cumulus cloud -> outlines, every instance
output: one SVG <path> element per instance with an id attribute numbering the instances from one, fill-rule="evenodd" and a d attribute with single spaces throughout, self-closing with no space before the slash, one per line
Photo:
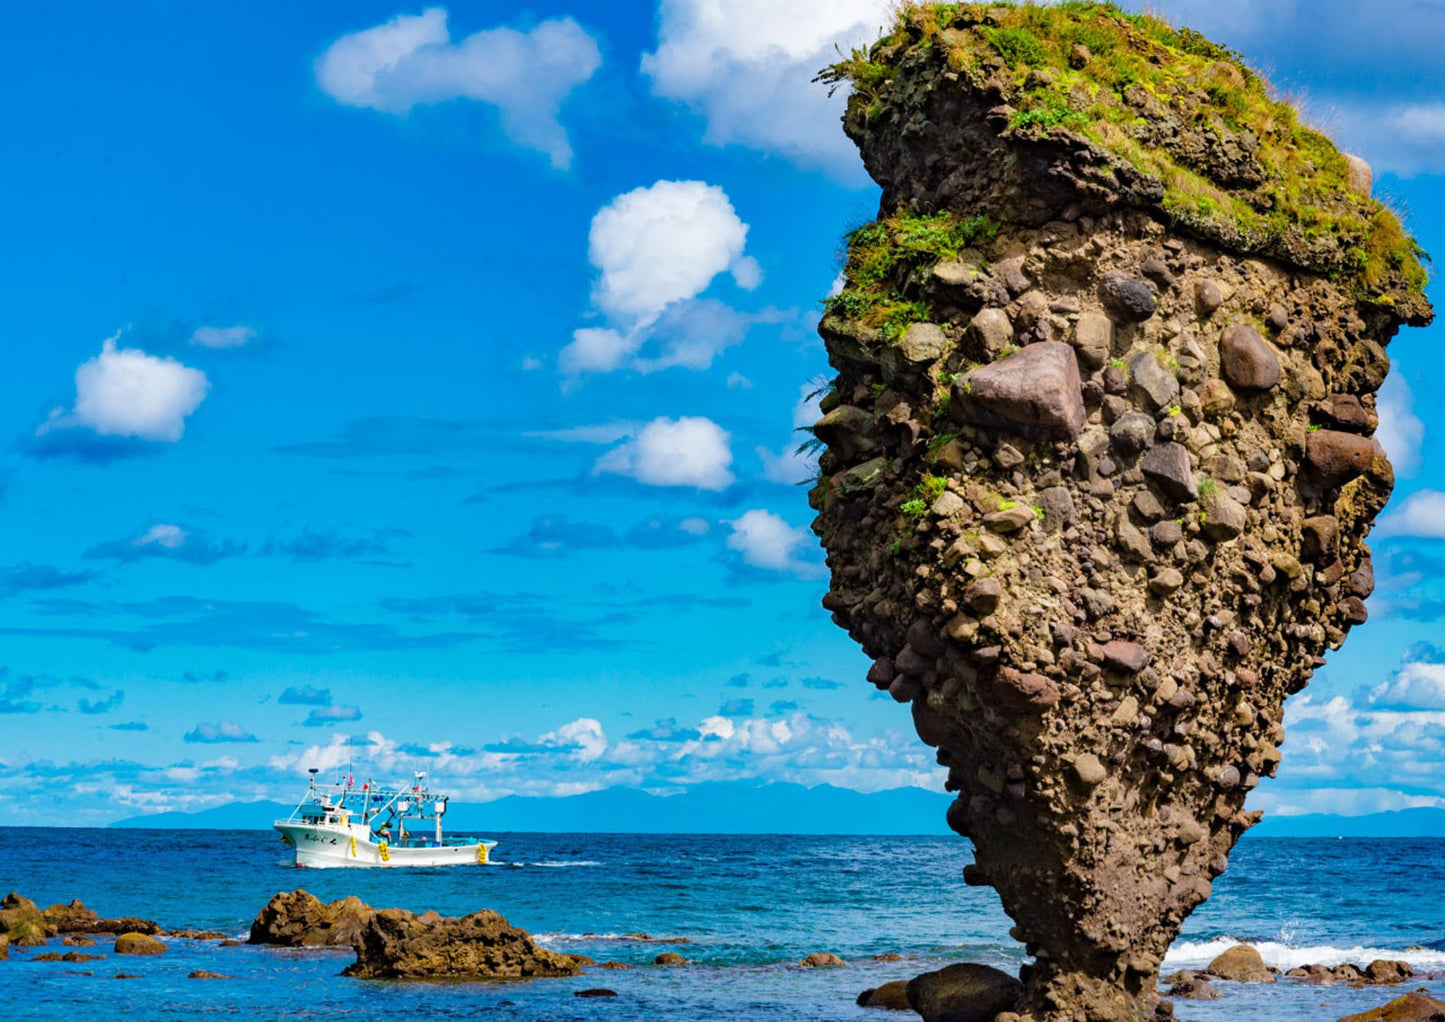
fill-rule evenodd
<path id="1" fill-rule="evenodd" d="M 779 154 L 803 166 L 824 169 L 845 183 L 861 185 L 867 182 L 855 149 L 839 127 L 845 98 L 811 81 L 818 70 L 854 46 L 872 41 L 892 18 L 890 0 L 791 0 L 783 5 L 770 0 L 662 0 L 657 50 L 642 57 L 642 70 L 651 78 L 654 94 L 683 103 L 706 118 L 705 141 L 715 145 L 737 144 Z"/>
<path id="2" fill-rule="evenodd" d="M 1380 519 L 1375 531 L 1378 536 L 1410 536 L 1424 538 L 1445 539 L 1445 492 L 1427 489 L 1409 494 L 1403 502 Z"/>
<path id="3" fill-rule="evenodd" d="M 558 355 L 559 370 L 568 379 L 627 368 L 646 373 L 674 367 L 706 369 L 723 350 L 742 341 L 755 324 L 781 321 L 788 316 L 773 309 L 744 314 L 719 301 L 698 298 L 724 272 L 745 290 L 757 287 L 763 277 L 759 264 L 745 253 L 748 225 L 741 220 L 724 190 L 701 181 L 662 181 L 618 196 L 595 214 L 589 236 L 589 259 L 598 272 L 592 298 L 607 324 L 580 328 Z"/>
<path id="4" fill-rule="evenodd" d="M 343 105 L 403 115 L 418 105 L 468 98 L 496 106 L 504 132 L 515 144 L 545 153 L 555 168 L 564 169 L 571 165 L 572 149 L 566 132 L 557 119 L 560 107 L 575 88 L 589 80 L 603 62 L 597 41 L 572 18 L 543 20 L 526 32 L 504 27 L 480 31 L 453 43 L 445 9 L 432 6 L 419 15 L 400 15 L 381 25 L 339 37 L 316 61 L 315 74 L 319 89 Z"/>
<path id="5" fill-rule="evenodd" d="M 188 743 L 210 744 L 231 743 L 257 743 L 259 739 L 236 723 L 228 720 L 223 720 L 215 723 L 201 723 L 183 735 L 183 740 Z"/>
<path id="6" fill-rule="evenodd" d="M 668 304 L 699 295 L 717 275 L 730 270 L 741 287 L 755 287 L 761 280 L 756 262 L 743 255 L 748 231 L 722 188 L 699 181 L 663 181 L 619 195 L 593 217 L 589 238 L 589 257 L 601 274 L 593 293 L 599 309 L 623 321 L 646 322 L 656 317 Z"/>
<path id="7" fill-rule="evenodd" d="M 189 341 L 193 345 L 215 349 L 224 349 L 242 347 L 256 338 L 257 332 L 254 328 L 242 325 L 237 325 L 229 327 L 201 326 L 192 333 Z"/>
<path id="8" fill-rule="evenodd" d="M 644 425 L 633 435 L 602 455 L 595 463 L 594 473 L 622 475 L 651 486 L 682 486 L 717 491 L 727 488 L 736 479 L 729 469 L 733 459 L 729 434 L 710 419 L 702 417 L 681 417 L 677 419 L 658 418 Z"/>
<path id="9" fill-rule="evenodd" d="M 1414 412 L 1414 396 L 1402 373 L 1396 372 L 1389 375 L 1377 395 L 1377 405 L 1379 424 L 1375 435 L 1387 453 L 1398 475 L 1410 476 L 1419 468 L 1421 447 L 1424 436 L 1424 424 Z"/>
<path id="10" fill-rule="evenodd" d="M 71 409 L 55 409 L 37 431 L 37 437 L 72 428 L 86 428 L 104 436 L 174 443 L 183 437 L 187 417 L 197 409 L 211 388 L 205 373 L 171 359 L 154 356 L 135 348 L 117 348 L 119 334 L 104 341 L 100 354 L 82 364 L 75 372 L 76 399 Z"/>
<path id="11" fill-rule="evenodd" d="M 813 547 L 812 535 L 804 528 L 791 526 L 779 515 L 763 509 L 752 509 L 730 523 L 732 531 L 727 540 L 727 547 L 738 554 L 743 562 L 750 567 L 815 578 L 822 571 L 818 564 L 801 559 L 800 553 Z"/>
<path id="12" fill-rule="evenodd" d="M 1374 688 L 1369 695 L 1371 703 L 1378 706 L 1436 710 L 1445 710 L 1445 663 L 1417 661 L 1406 661 L 1390 680 Z"/>

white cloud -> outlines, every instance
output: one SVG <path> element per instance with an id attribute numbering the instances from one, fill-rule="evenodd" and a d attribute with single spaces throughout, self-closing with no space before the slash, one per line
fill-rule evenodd
<path id="1" fill-rule="evenodd" d="M 743 255 L 749 226 L 740 220 L 723 188 L 697 181 L 664 181 L 620 195 L 594 215 L 589 238 L 589 253 L 592 264 L 602 272 L 593 294 L 597 306 L 620 322 L 649 324 L 671 303 L 696 297 L 721 273 L 731 270 L 740 287 L 756 287 L 762 276 L 756 262 Z"/>
<path id="2" fill-rule="evenodd" d="M 728 389 L 735 390 L 752 390 L 754 385 L 751 380 L 740 372 L 732 371 L 726 379 L 726 385 Z"/>
<path id="3" fill-rule="evenodd" d="M 453 44 L 447 25 L 447 11 L 435 6 L 418 15 L 399 15 L 384 24 L 340 37 L 316 60 L 315 73 L 319 88 L 341 104 L 403 115 L 416 105 L 466 98 L 496 105 L 505 134 L 516 144 L 546 153 L 554 166 L 562 170 L 570 165 L 572 150 L 565 131 L 557 120 L 559 108 L 574 88 L 590 79 L 603 61 L 596 40 L 571 18 L 544 20 L 526 32 L 504 27 L 477 32 Z"/>
<path id="4" fill-rule="evenodd" d="M 190 339 L 190 344 L 204 347 L 218 349 L 241 347 L 255 339 L 257 332 L 254 328 L 242 324 L 228 327 L 202 326 L 194 331 Z"/>
<path id="5" fill-rule="evenodd" d="M 731 521 L 732 531 L 727 540 L 728 548 L 737 552 L 745 563 L 753 567 L 805 576 L 816 576 L 821 573 L 818 565 L 800 559 L 799 553 L 813 546 L 812 536 L 805 528 L 791 526 L 777 514 L 763 509 L 754 509 Z"/>
<path id="6" fill-rule="evenodd" d="M 1373 689 L 1370 694 L 1371 703 L 1384 706 L 1399 706 L 1430 710 L 1445 710 L 1445 663 L 1407 661 L 1389 681 Z"/>
<path id="7" fill-rule="evenodd" d="M 181 527 L 167 523 L 160 523 L 153 526 L 146 532 L 132 541 L 132 545 L 137 547 L 158 546 L 167 549 L 176 549 L 182 546 L 187 538 L 187 533 Z"/>
<path id="8" fill-rule="evenodd" d="M 572 755 L 580 762 L 587 763 L 598 760 L 609 747 L 603 727 L 595 718 L 579 718 L 541 736 L 540 742 L 545 745 L 568 747 L 573 749 Z"/>
<path id="9" fill-rule="evenodd" d="M 1445 492 L 1427 489 L 1409 494 L 1401 504 L 1389 511 L 1377 524 L 1375 531 L 1378 536 L 1411 536 L 1425 538 L 1445 539 Z"/>
<path id="10" fill-rule="evenodd" d="M 627 336 L 615 330 L 607 328 L 584 328 L 574 331 L 572 342 L 564 347 L 559 354 L 558 365 L 564 376 L 573 377 L 589 373 L 605 373 L 614 371 L 626 364 L 640 344 L 640 338 Z"/>
<path id="11" fill-rule="evenodd" d="M 644 484 L 658 486 L 686 486 L 709 490 L 721 490 L 732 484 L 735 478 L 730 470 L 732 459 L 729 434 L 709 418 L 698 417 L 681 417 L 677 419 L 658 418 L 641 427 L 635 434 L 597 460 L 593 472 L 616 474 L 631 477 Z"/>
<path id="12" fill-rule="evenodd" d="M 1419 468 L 1421 448 L 1424 436 L 1424 424 L 1414 412 L 1413 394 L 1403 374 L 1396 372 L 1389 375 L 1377 395 L 1377 405 L 1379 424 L 1375 435 L 1387 453 L 1398 475 L 1410 476 Z"/>
<path id="13" fill-rule="evenodd" d="M 802 484 L 815 478 L 817 471 L 817 453 L 803 448 L 802 443 L 806 438 L 798 433 L 809 428 L 823 415 L 820 405 L 824 386 L 817 380 L 801 385 L 798 401 L 794 405 L 792 420 L 795 440 L 776 454 L 760 446 L 756 451 L 763 464 L 765 477 L 772 482 L 790 485 Z"/>
<path id="14" fill-rule="evenodd" d="M 101 353 L 81 365 L 75 372 L 76 398 L 71 410 L 56 409 L 37 431 L 37 436 L 58 429 L 85 427 L 103 435 L 133 437 L 162 442 L 177 442 L 184 433 L 186 418 L 198 408 L 211 387 L 205 374 L 171 359 L 152 356 L 139 349 L 116 348 L 117 335 L 104 341 Z"/>
<path id="15" fill-rule="evenodd" d="M 642 57 L 642 69 L 652 80 L 654 94 L 682 102 L 706 118 L 705 142 L 717 145 L 737 144 L 780 154 L 803 166 L 823 168 L 849 184 L 867 183 L 856 150 L 839 125 L 844 103 L 842 91 L 830 98 L 827 88 L 811 81 L 818 70 L 857 44 L 871 43 L 891 20 L 890 0 L 727 0 L 661 0 L 658 47 Z"/>

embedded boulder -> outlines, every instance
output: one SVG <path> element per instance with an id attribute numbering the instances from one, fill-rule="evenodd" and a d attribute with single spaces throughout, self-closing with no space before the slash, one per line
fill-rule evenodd
<path id="1" fill-rule="evenodd" d="M 305 890 L 277 893 L 260 911 L 252 924 L 247 943 L 277 946 L 348 946 L 353 944 L 375 911 L 353 895 L 325 904 Z"/>
<path id="2" fill-rule="evenodd" d="M 859 1007 L 893 1010 L 912 1011 L 907 995 L 908 981 L 899 980 L 885 983 L 878 987 L 866 989 L 859 994 L 856 1003 Z"/>
<path id="3" fill-rule="evenodd" d="M 1236 390 L 1265 391 L 1276 386 L 1280 378 L 1281 369 L 1278 357 L 1253 327 L 1240 323 L 1226 330 L 1220 342 L 1220 363 L 1225 378 Z"/>
<path id="4" fill-rule="evenodd" d="M 979 369 L 966 376 L 958 402 L 967 417 L 980 424 L 997 426 L 1023 436 L 1039 439 L 1071 439 L 1081 432 L 1085 416 L 1077 364 L 1072 347 L 1058 342 L 1045 342 L 1030 345 L 992 364 Z"/>
<path id="5" fill-rule="evenodd" d="M 355 940 L 356 962 L 345 969 L 343 975 L 372 979 L 514 979 L 574 976 L 582 969 L 570 956 L 557 954 L 538 947 L 526 931 L 510 925 L 502 915 L 486 909 L 460 918 L 441 917 L 432 912 L 421 916 L 398 908 L 375 911 L 362 927 Z"/>

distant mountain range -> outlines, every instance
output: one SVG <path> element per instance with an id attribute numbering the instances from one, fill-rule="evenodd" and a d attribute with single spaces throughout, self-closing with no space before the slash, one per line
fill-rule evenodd
<path id="1" fill-rule="evenodd" d="M 635 789 L 618 787 L 562 798 L 509 796 L 486 803 L 450 802 L 446 819 L 451 832 L 515 832 L 638 833 L 944 835 L 950 833 L 944 821 L 950 795 L 911 786 L 867 794 L 823 784 L 812 788 L 783 782 L 759 786 L 741 782 L 696 785 L 684 793 L 662 796 Z M 133 817 L 112 823 L 112 827 L 179 829 L 269 829 L 275 819 L 288 816 L 295 805 L 271 802 L 237 803 L 195 812 L 169 812 Z"/>
<path id="2" fill-rule="evenodd" d="M 563 798 L 509 796 L 487 803 L 450 803 L 446 821 L 451 832 L 525 832 L 614 833 L 946 835 L 945 812 L 952 796 L 911 786 L 866 794 L 823 784 L 812 788 L 783 782 L 758 786 L 743 782 L 700 784 L 681 794 L 659 796 L 637 789 L 617 787 Z M 1333 815 L 1269 816 L 1248 837 L 1445 837 L 1445 809 L 1421 808 L 1351 817 Z M 174 829 L 269 829 L 275 819 L 289 816 L 295 804 L 268 802 L 237 803 L 195 812 L 169 812 L 133 817 L 112 823 L 111 827 Z"/>
<path id="3" fill-rule="evenodd" d="M 1445 837 L 1445 809 L 1431 808 L 1415 808 L 1397 811 L 1356 816 L 1317 814 L 1293 816 L 1268 816 L 1256 827 L 1249 831 L 1249 836 L 1270 837 L 1375 837 L 1384 838 Z"/>

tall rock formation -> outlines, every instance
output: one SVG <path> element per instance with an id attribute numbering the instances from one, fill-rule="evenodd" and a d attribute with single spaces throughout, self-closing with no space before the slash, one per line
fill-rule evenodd
<path id="1" fill-rule="evenodd" d="M 1392 469 L 1375 439 L 1375 395 L 1389 369 L 1385 346 L 1401 325 L 1430 321 L 1418 251 L 1390 212 L 1369 196 L 1369 169 L 1305 125 L 1238 56 L 1191 32 L 1097 2 L 1047 7 L 963 4 L 906 7 L 888 36 L 823 73 L 853 87 L 844 125 L 884 193 L 878 220 L 850 233 L 845 288 L 828 302 L 820 330 L 838 374 L 814 433 L 827 447 L 811 498 L 833 578 L 825 605 L 875 661 L 868 680 L 910 706 L 919 737 L 936 748 L 956 797 L 948 822 L 977 849 L 966 879 L 995 887 L 1034 963 L 1024 968 L 1020 1018 L 1100 1022 L 1154 1017 L 1159 963 L 1188 913 L 1207 897 L 1236 840 L 1255 820 L 1244 798 L 1281 761 L 1283 703 L 1364 618 L 1373 578 L 1365 536 L 1392 489 Z"/>

